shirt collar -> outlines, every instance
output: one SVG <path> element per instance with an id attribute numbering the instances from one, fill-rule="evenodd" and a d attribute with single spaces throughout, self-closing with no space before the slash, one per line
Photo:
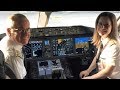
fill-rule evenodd
<path id="1" fill-rule="evenodd" d="M 106 39 L 101 39 L 103 46 L 105 46 L 105 44 L 111 39 L 107 38 L 104 38 Z"/>
<path id="2" fill-rule="evenodd" d="M 15 42 L 8 37 L 5 38 L 7 38 L 9 43 L 6 45 L 9 47 L 13 47 L 17 50 L 21 50 L 23 46 L 23 45 L 16 42 Z"/>

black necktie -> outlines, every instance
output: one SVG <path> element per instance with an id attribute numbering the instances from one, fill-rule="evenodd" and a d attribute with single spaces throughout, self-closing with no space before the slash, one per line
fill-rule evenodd
<path id="1" fill-rule="evenodd" d="M 103 45 L 101 41 L 100 48 L 100 53 L 102 51 L 103 47 Z"/>
<path id="2" fill-rule="evenodd" d="M 100 55 L 102 51 L 103 47 L 102 41 L 100 44 L 100 48 L 98 54 L 97 61 L 99 61 Z"/>

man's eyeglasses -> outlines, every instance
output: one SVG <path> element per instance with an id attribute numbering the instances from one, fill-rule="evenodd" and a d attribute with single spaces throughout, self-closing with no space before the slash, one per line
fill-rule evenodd
<path id="1" fill-rule="evenodd" d="M 13 28 L 13 30 L 12 28 L 13 32 L 24 33 L 30 33 L 31 29 L 30 28 L 26 29 L 17 29 Z"/>

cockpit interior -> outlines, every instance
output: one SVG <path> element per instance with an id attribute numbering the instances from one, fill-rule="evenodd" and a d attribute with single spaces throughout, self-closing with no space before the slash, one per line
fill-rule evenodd
<path id="1" fill-rule="evenodd" d="M 29 41 L 28 44 L 24 45 L 23 49 L 24 57 L 24 61 L 25 67 L 27 72 L 26 79 L 80 79 L 79 74 L 82 71 L 88 68 L 90 65 L 96 53 L 96 48 L 92 43 L 92 37 L 94 32 L 95 26 L 95 22 L 96 18 L 102 11 L 0 11 L 0 26 L 2 26 L 0 32 L 0 40 L 6 35 L 4 31 L 4 27 L 5 19 L 10 15 L 16 13 L 21 13 L 27 16 L 30 21 L 31 36 Z M 120 32 L 120 24 L 119 26 L 120 20 L 120 11 L 109 11 L 116 15 L 118 23 L 118 29 Z M 97 68 L 91 72 L 90 75 L 91 75 L 97 72 Z"/>

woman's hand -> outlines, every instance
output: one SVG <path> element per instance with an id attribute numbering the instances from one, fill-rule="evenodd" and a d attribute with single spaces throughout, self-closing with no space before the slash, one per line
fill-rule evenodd
<path id="1" fill-rule="evenodd" d="M 81 71 L 79 75 L 81 79 L 82 78 L 88 76 L 89 74 L 88 70 L 83 70 L 85 71 Z"/>
<path id="2" fill-rule="evenodd" d="M 84 77 L 81 79 L 92 79 L 91 76 L 86 76 L 88 77 Z"/>

